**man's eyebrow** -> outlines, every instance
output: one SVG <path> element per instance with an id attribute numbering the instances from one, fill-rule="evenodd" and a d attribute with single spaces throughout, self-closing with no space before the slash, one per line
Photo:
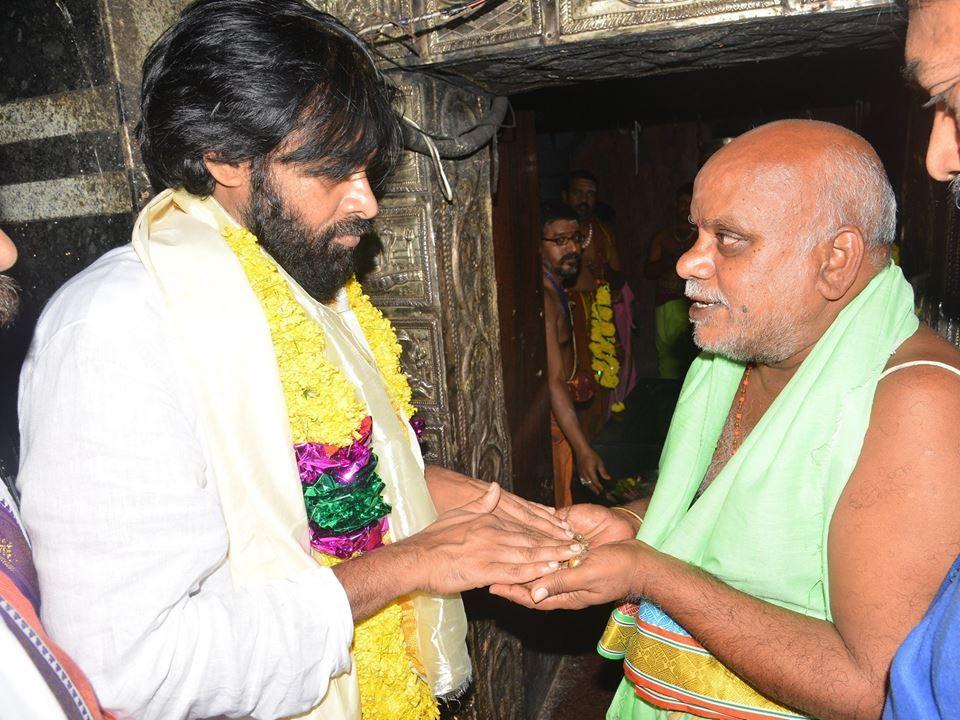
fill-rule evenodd
<path id="1" fill-rule="evenodd" d="M 699 226 L 705 229 L 710 230 L 723 229 L 744 236 L 750 236 L 756 234 L 751 231 L 743 227 L 733 220 L 727 217 L 720 216 L 716 218 L 708 218 L 701 221 Z"/>

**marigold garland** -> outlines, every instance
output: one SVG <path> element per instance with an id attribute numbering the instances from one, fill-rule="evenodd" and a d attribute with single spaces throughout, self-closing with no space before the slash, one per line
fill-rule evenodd
<path id="1" fill-rule="evenodd" d="M 597 381 L 603 387 L 611 389 L 616 388 L 619 383 L 620 364 L 616 354 L 616 329 L 613 323 L 612 297 L 609 284 L 599 284 L 596 291 L 591 314 L 591 341 L 588 345 L 592 355 L 592 368 L 597 375 Z"/>
<path id="2" fill-rule="evenodd" d="M 349 302 L 364 332 L 386 385 L 389 397 L 398 413 L 408 420 L 414 416 L 416 410 L 412 403 L 412 392 L 407 376 L 403 373 L 400 363 L 401 347 L 391 323 L 363 292 L 359 282 L 353 277 L 346 285 L 346 291 Z"/>
<path id="3" fill-rule="evenodd" d="M 253 290 L 261 303 L 270 329 L 305 493 L 318 496 L 311 501 L 319 514 L 335 504 L 337 494 L 344 497 L 346 503 L 332 511 L 332 527 L 311 525 L 315 560 L 330 567 L 349 555 L 349 550 L 339 558 L 315 548 L 328 548 L 326 541 L 339 541 L 338 548 L 355 547 L 366 549 L 379 545 L 386 530 L 389 507 L 376 497 L 353 498 L 352 487 L 379 492 L 383 485 L 375 475 L 376 457 L 369 449 L 371 419 L 353 384 L 326 358 L 324 333 L 297 302 L 285 278 L 246 228 L 225 228 L 222 235 L 237 256 Z M 353 655 L 356 662 L 363 720 L 436 720 L 440 714 L 416 653 L 415 624 L 409 602 L 396 601 L 355 627 Z M 354 278 L 346 286 L 348 300 L 372 351 L 393 407 L 409 421 L 414 412 L 409 384 L 400 367 L 400 346 L 390 322 L 374 307 Z M 344 536 L 318 537 L 318 532 L 348 531 Z M 363 481 L 352 486 L 354 475 Z M 351 523 L 353 514 L 361 518 Z"/>

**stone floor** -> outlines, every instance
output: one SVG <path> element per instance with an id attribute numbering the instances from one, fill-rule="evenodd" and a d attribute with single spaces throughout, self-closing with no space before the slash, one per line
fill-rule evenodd
<path id="1" fill-rule="evenodd" d="M 605 660 L 593 651 L 583 654 L 567 656 L 563 659 L 558 675 L 537 720 L 602 720 L 622 676 L 621 663 Z"/>

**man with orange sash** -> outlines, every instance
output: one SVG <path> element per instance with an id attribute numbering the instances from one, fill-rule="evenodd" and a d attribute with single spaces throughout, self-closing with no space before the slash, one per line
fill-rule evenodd
<path id="1" fill-rule="evenodd" d="M 598 183 L 593 174 L 585 170 L 575 170 L 567 177 L 565 189 L 561 193 L 562 200 L 578 214 L 582 246 L 579 274 L 573 283 L 566 288 L 577 355 L 576 369 L 570 384 L 580 423 L 589 441 L 599 432 L 609 416 L 612 395 L 620 383 L 621 367 L 618 359 L 630 337 L 618 337 L 613 318 L 614 290 L 623 286 L 619 258 L 612 229 L 595 215 Z M 599 300 L 609 318 L 599 318 L 600 309 L 594 309 Z M 609 331 L 606 338 L 599 335 L 600 319 Z M 599 342 L 608 345 L 607 353 L 597 352 Z M 613 360 L 606 364 L 602 358 L 609 353 Z M 594 484 L 589 478 L 583 478 L 585 486 Z"/>
<path id="2" fill-rule="evenodd" d="M 579 481 L 596 494 L 600 494 L 603 480 L 609 477 L 602 460 L 592 447 L 576 413 L 571 382 L 576 379 L 578 350 L 575 340 L 571 304 L 564 287 L 578 276 L 582 240 L 577 215 L 568 205 L 552 202 L 541 205 L 541 233 L 540 252 L 543 272 L 544 314 L 551 411 L 551 433 L 556 507 L 563 508 L 573 504 L 571 483 L 576 469 Z"/>
<path id="3" fill-rule="evenodd" d="M 838 126 L 810 121 L 781 121 L 748 132 L 714 155 L 697 176 L 691 210 L 698 238 L 676 264 L 690 298 L 695 340 L 704 351 L 688 372 L 662 455 L 658 483 L 636 539 L 593 538 L 581 563 L 533 583 L 492 589 L 534 608 L 572 608 L 629 598 L 615 613 L 600 643 L 601 654 L 623 660 L 625 677 L 606 716 L 611 720 L 648 720 L 672 717 L 739 718 L 877 718 L 882 711 L 888 669 L 897 647 L 925 610 L 960 547 L 960 488 L 955 473 L 960 436 L 960 353 L 915 318 L 912 290 L 888 255 L 896 230 L 894 194 L 878 157 L 864 139 Z"/>
<path id="4" fill-rule="evenodd" d="M 533 580 L 581 550 L 551 511 L 452 472 L 424 465 L 396 334 L 353 277 L 356 247 L 369 232 L 379 206 L 372 192 L 398 150 L 400 132 L 391 92 L 364 45 L 333 18 L 298 0 L 200 0 L 189 6 L 146 56 L 138 135 L 146 168 L 162 191 L 140 212 L 130 244 L 107 254 L 61 289 L 45 309 L 21 376 L 22 517 L 32 539 L 49 632 L 85 666 L 105 708 L 130 718 L 297 717 L 330 720 L 436 720 L 439 699 L 460 697 L 472 677 L 460 591 L 519 575 Z"/>

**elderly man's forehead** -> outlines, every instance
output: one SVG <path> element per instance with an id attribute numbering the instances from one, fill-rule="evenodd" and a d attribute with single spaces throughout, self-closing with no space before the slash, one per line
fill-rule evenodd
<path id="1" fill-rule="evenodd" d="M 696 180 L 694 188 L 693 204 L 701 213 L 727 212 L 737 209 L 745 210 L 795 207 L 800 199 L 801 174 L 794 164 L 760 156 L 740 153 L 721 156 L 717 154 L 701 171 Z"/>

